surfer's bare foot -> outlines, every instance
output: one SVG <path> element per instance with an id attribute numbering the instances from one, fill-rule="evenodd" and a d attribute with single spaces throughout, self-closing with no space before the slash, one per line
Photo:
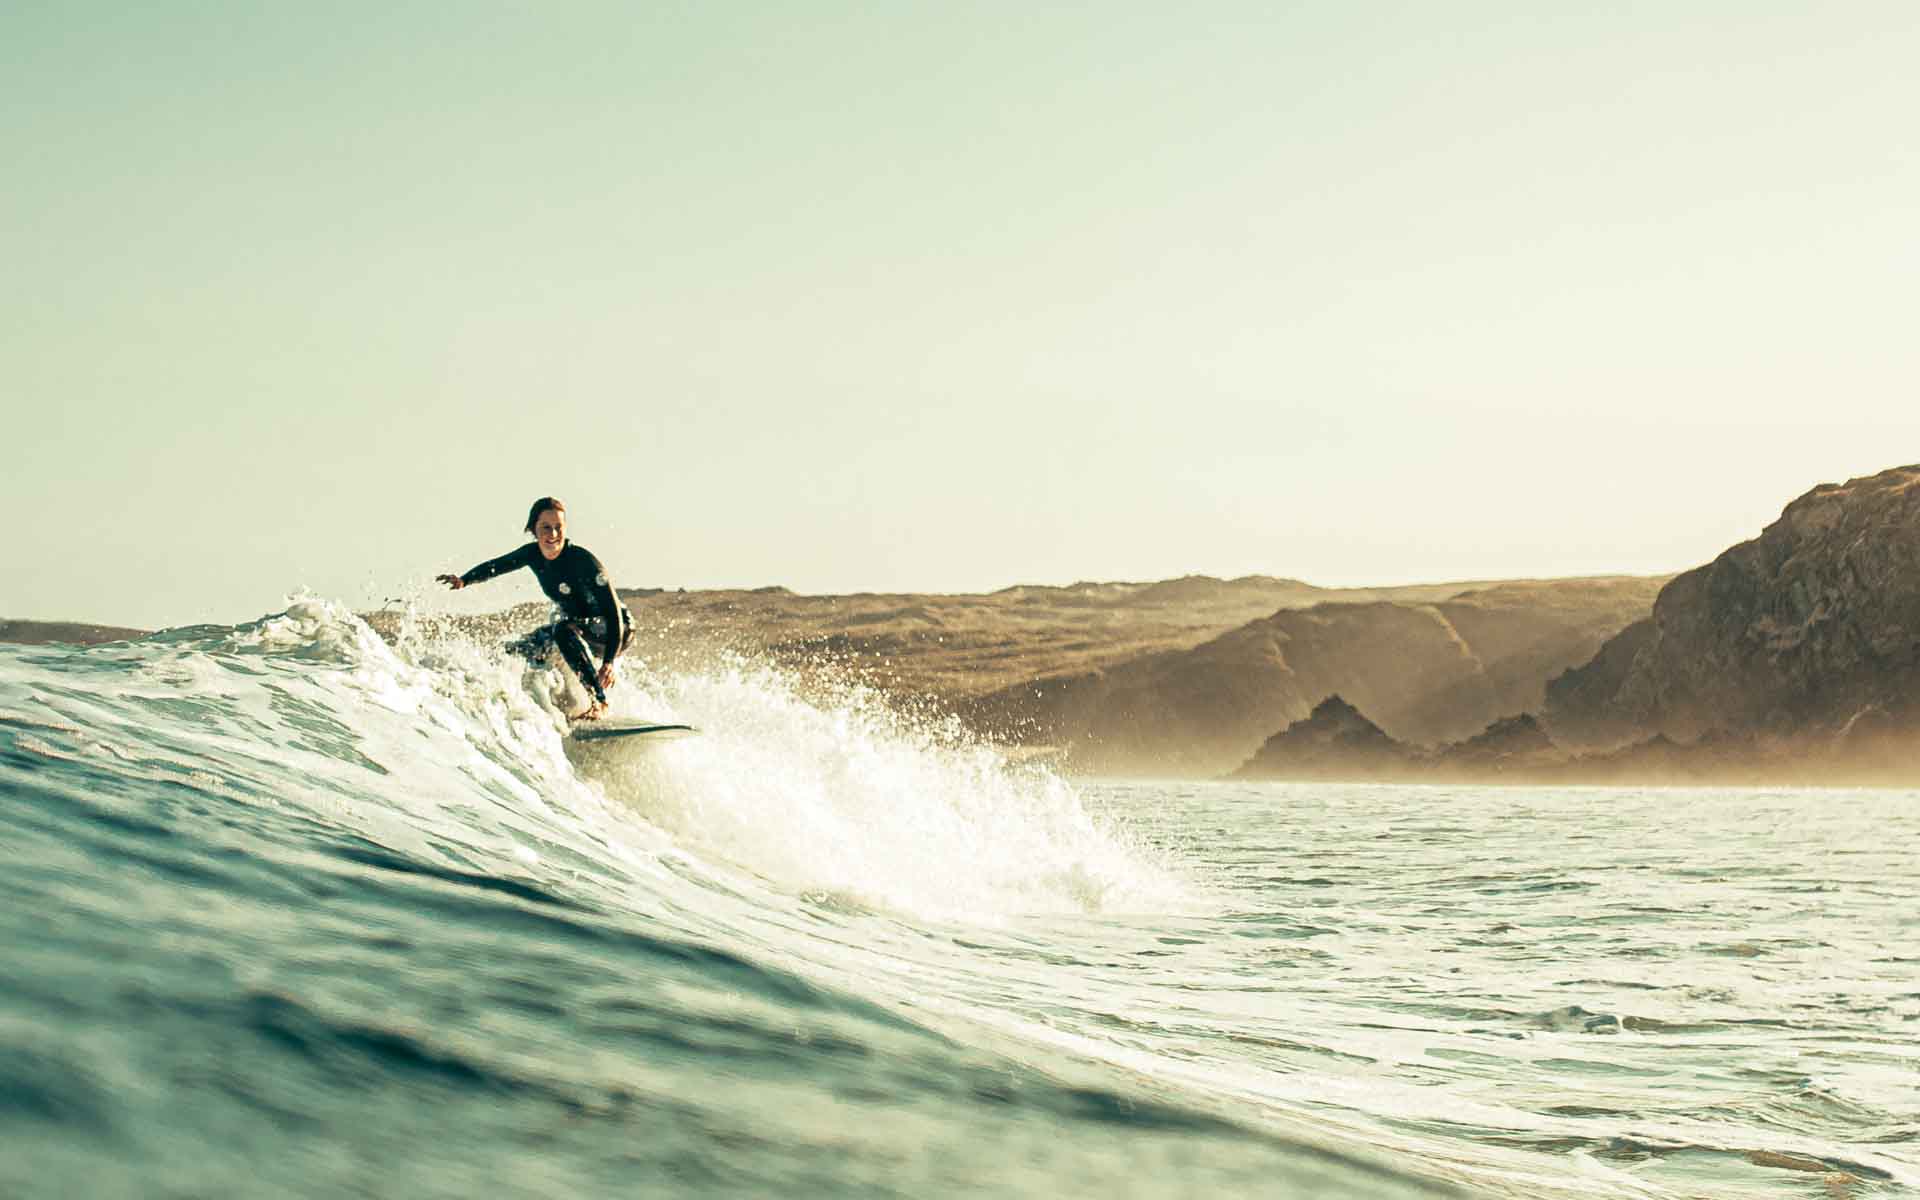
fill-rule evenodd
<path id="1" fill-rule="evenodd" d="M 601 719 L 607 712 L 607 704 L 603 702 L 595 702 L 585 710 L 570 717 L 569 721 L 591 721 Z"/>

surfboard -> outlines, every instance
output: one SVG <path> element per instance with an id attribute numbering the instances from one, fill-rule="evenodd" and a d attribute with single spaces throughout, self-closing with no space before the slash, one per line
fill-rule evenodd
<path id="1" fill-rule="evenodd" d="M 684 724 L 604 720 L 576 725 L 568 735 L 576 741 L 596 741 L 618 739 L 666 740 L 694 735 L 699 732 L 694 727 Z"/>

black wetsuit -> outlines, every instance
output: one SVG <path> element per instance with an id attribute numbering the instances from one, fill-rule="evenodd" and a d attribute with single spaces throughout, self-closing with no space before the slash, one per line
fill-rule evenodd
<path id="1" fill-rule="evenodd" d="M 593 554 L 569 541 L 551 562 L 542 555 L 536 543 L 527 543 L 510 552 L 475 566 L 461 576 L 463 586 L 484 581 L 525 567 L 532 569 L 544 593 L 564 612 L 563 619 L 511 644 L 509 648 L 532 657 L 542 656 L 549 645 L 557 647 L 567 663 L 598 702 L 605 703 L 605 690 L 600 686 L 587 644 L 590 636 L 600 643 L 602 665 L 611 665 L 633 640 L 632 616 L 618 599 L 603 566 Z"/>

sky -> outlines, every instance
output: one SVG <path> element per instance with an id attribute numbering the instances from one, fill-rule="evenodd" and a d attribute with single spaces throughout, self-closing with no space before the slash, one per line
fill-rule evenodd
<path id="1" fill-rule="evenodd" d="M 0 616 L 159 626 L 252 620 L 302 588 L 362 609 L 405 597 L 491 608 L 537 596 L 529 576 L 440 599 L 429 581 L 516 546 L 529 502 L 552 493 L 621 587 L 787 586 L 801 592 L 985 591 L 1016 584 L 1266 573 L 1330 586 L 1684 570 L 1753 535 L 1812 486 L 1920 461 L 1920 138 L 1920 9 L 1908 1 L 1579 3 L 1550 0 L 982 3 L 111 3 L 13 0 L 0 15 L 0 503 L 22 525 L 0 567 Z"/>

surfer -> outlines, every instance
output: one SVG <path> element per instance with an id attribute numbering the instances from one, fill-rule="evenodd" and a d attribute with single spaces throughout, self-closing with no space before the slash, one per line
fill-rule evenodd
<path id="1" fill-rule="evenodd" d="M 565 507 L 557 498 L 543 497 L 531 505 L 525 529 L 535 540 L 508 553 L 482 563 L 459 575 L 439 575 L 437 580 L 456 590 L 526 567 L 532 569 L 544 593 L 563 612 L 563 618 L 510 644 L 508 648 L 537 662 L 554 646 L 585 688 L 591 700 L 586 710 L 572 715 L 572 720 L 595 720 L 606 714 L 606 690 L 614 684 L 614 662 L 633 642 L 632 615 L 619 600 L 602 564 L 592 553 L 566 539 Z M 600 664 L 595 668 L 590 646 L 600 649 Z"/>

